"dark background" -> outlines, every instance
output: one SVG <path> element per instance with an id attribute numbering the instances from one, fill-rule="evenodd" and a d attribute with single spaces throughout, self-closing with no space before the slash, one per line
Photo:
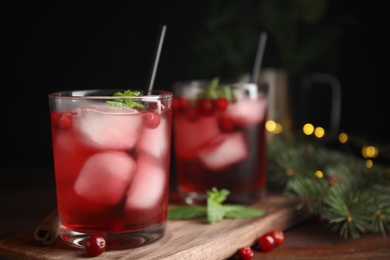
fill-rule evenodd
<path id="1" fill-rule="evenodd" d="M 168 25 L 155 83 L 155 88 L 169 89 L 171 84 L 178 80 L 195 79 L 228 74 L 223 66 L 207 73 L 207 63 L 203 71 L 194 69 L 195 63 L 199 68 L 201 57 L 194 47 L 207 29 L 210 13 L 208 9 L 209 2 L 220 4 L 222 13 L 224 1 L 166 1 L 162 1 L 127 1 L 127 4 L 120 4 L 113 1 L 102 1 L 91 4 L 62 1 L 44 3 L 12 4 L 2 4 L 0 9 L 1 29 L 1 88 L 2 98 L 1 107 L 2 115 L 1 168 L 32 167 L 52 167 L 52 159 L 48 99 L 47 94 L 55 90 L 92 88 L 143 87 L 148 83 L 162 23 Z M 374 143 L 384 148 L 390 141 L 388 119 L 389 104 L 388 99 L 389 49 L 386 1 L 342 1 L 334 0 L 329 2 L 329 14 L 348 14 L 356 21 L 356 25 L 346 31 L 338 47 L 342 51 L 337 53 L 340 59 L 336 70 L 327 72 L 334 73 L 340 80 L 342 88 L 342 101 L 341 130 L 362 137 L 363 143 Z M 275 50 L 271 39 L 267 46 L 262 67 L 274 66 L 275 60 L 272 55 Z M 247 16 L 242 14 L 236 24 L 231 26 L 231 34 L 245 28 Z M 253 49 L 253 59 L 244 64 L 251 71 L 255 53 Z M 225 1 L 231 6 L 234 1 Z"/>

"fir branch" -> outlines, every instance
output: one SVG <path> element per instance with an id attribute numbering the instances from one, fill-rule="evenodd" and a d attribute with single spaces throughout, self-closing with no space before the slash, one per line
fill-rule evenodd
<path id="1" fill-rule="evenodd" d="M 295 196 L 299 198 L 300 204 L 298 204 L 298 209 L 306 207 L 312 215 L 316 215 L 320 213 L 324 204 L 324 200 L 328 189 L 328 184 L 321 180 L 313 180 L 309 178 L 305 177 L 297 177 L 292 179 L 287 183 L 285 191 L 286 195 Z"/>
<path id="2" fill-rule="evenodd" d="M 366 167 L 364 160 L 353 155 L 330 149 L 312 143 L 299 141 L 292 143 L 288 143 L 275 138 L 268 142 L 268 186 L 284 189 L 285 194 L 299 199 L 298 209 L 307 208 L 311 214 L 325 219 L 330 230 L 345 238 L 358 238 L 361 234 L 369 232 L 379 233 L 385 236 L 390 232 L 390 175 L 383 166 L 377 165 L 371 168 Z"/>
<path id="3" fill-rule="evenodd" d="M 366 206 L 369 204 L 369 200 L 361 194 L 352 192 L 347 189 L 343 189 L 341 185 L 340 186 L 336 185 L 329 188 L 329 192 L 324 202 L 326 206 L 321 215 L 324 219 L 328 221 L 328 226 L 335 232 L 339 231 L 341 236 L 346 238 L 350 235 L 354 238 L 359 238 L 359 233 L 363 233 L 367 231 L 366 227 L 369 220 L 370 213 Z"/>

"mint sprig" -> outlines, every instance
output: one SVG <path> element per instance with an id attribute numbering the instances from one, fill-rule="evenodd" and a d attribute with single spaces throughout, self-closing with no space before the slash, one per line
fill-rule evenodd
<path id="1" fill-rule="evenodd" d="M 168 214 L 168 220 L 190 219 L 201 218 L 206 218 L 207 224 L 212 224 L 216 223 L 220 221 L 224 218 L 236 219 L 241 218 L 260 217 L 264 215 L 265 211 L 261 209 L 256 209 L 248 207 L 241 205 L 237 205 L 223 204 L 230 192 L 228 190 L 224 189 L 219 190 L 214 187 L 209 191 L 207 193 L 207 206 L 197 206 L 193 205 L 185 206 L 179 206 L 169 209 Z"/>
<path id="2" fill-rule="evenodd" d="M 225 98 L 231 102 L 232 103 L 236 102 L 237 99 L 231 86 L 227 85 L 223 85 L 219 84 L 220 80 L 220 78 L 218 77 L 214 77 L 210 82 L 207 88 L 206 88 L 197 94 L 197 99 L 208 98 L 214 99 L 221 98 Z"/>
<path id="3" fill-rule="evenodd" d="M 207 211 L 206 207 L 200 206 L 191 205 L 187 206 L 181 206 L 169 209 L 168 214 L 168 219 L 172 220 L 185 219 L 192 219 L 199 218 L 203 217 L 207 215 Z"/>
<path id="4" fill-rule="evenodd" d="M 144 110 L 145 108 L 146 107 L 142 104 L 140 102 L 139 104 L 140 100 L 129 98 L 125 98 L 121 99 L 115 99 L 106 101 L 106 103 L 110 105 L 111 106 L 119 108 L 131 108 L 139 110 Z M 119 97 L 139 96 L 142 93 L 139 91 L 135 91 L 127 90 L 122 93 L 123 92 L 117 92 L 112 96 Z"/>

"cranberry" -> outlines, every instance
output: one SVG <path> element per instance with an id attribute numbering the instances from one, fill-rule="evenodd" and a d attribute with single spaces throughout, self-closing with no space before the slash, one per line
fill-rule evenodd
<path id="1" fill-rule="evenodd" d="M 266 252 L 273 250 L 275 246 L 275 239 L 269 234 L 267 233 L 259 237 L 258 240 L 258 245 L 260 250 Z"/>
<path id="2" fill-rule="evenodd" d="M 148 128 L 154 129 L 155 128 L 160 124 L 161 118 L 160 120 L 160 115 L 156 112 L 147 112 L 145 116 L 144 117 L 144 122 Z"/>
<path id="3" fill-rule="evenodd" d="M 173 110 L 176 112 L 182 112 L 186 110 L 190 105 L 190 103 L 188 99 L 182 97 L 178 97 L 173 99 L 172 104 Z"/>
<path id="4" fill-rule="evenodd" d="M 72 121 L 71 114 L 63 113 L 53 113 L 51 118 L 52 120 L 53 125 L 54 125 L 61 129 L 69 129 L 72 125 Z"/>
<path id="5" fill-rule="evenodd" d="M 284 240 L 284 232 L 282 230 L 276 229 L 268 233 L 270 235 L 274 238 L 275 242 L 275 246 L 277 246 L 283 244 Z"/>
<path id="6" fill-rule="evenodd" d="M 229 102 L 226 98 L 220 97 L 215 100 L 215 106 L 217 110 L 221 111 L 225 111 L 227 109 Z"/>
<path id="7" fill-rule="evenodd" d="M 214 111 L 214 107 L 213 100 L 210 98 L 201 98 L 196 101 L 197 107 L 198 110 L 200 115 L 206 116 L 210 116 L 212 115 Z"/>
<path id="8" fill-rule="evenodd" d="M 240 260 L 251 260 L 253 258 L 254 254 L 254 252 L 252 248 L 250 247 L 243 247 L 238 250 L 237 254 Z"/>
<path id="9" fill-rule="evenodd" d="M 106 242 L 105 238 L 99 235 L 92 235 L 87 239 L 85 244 L 85 248 L 88 254 L 92 256 L 97 256 L 102 254 L 106 249 Z"/>

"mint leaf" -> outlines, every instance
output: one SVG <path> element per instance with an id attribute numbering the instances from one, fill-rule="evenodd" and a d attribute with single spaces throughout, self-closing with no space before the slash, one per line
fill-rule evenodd
<path id="1" fill-rule="evenodd" d="M 138 102 L 140 102 L 140 100 L 127 98 L 122 98 L 124 99 L 115 99 L 107 101 L 105 102 L 111 106 L 119 108 L 131 108 L 140 110 L 144 110 L 145 108 L 146 107 L 142 104 Z M 119 97 L 134 96 L 138 96 L 142 93 L 139 91 L 135 91 L 127 90 L 122 93 L 123 92 L 117 92 L 112 96 Z"/>
<path id="2" fill-rule="evenodd" d="M 209 85 L 210 90 L 211 89 L 215 89 L 218 85 L 220 79 L 218 78 L 220 77 L 216 77 L 212 79 Z"/>
<path id="3" fill-rule="evenodd" d="M 224 218 L 236 219 L 241 218 L 260 217 L 265 215 L 265 211 L 261 209 L 257 209 L 251 208 L 241 205 L 224 205 L 222 204 L 226 199 L 230 192 L 228 190 L 224 189 L 219 190 L 214 187 L 207 192 L 207 206 L 197 206 L 193 205 L 185 206 L 180 206 L 172 208 L 168 210 L 168 220 L 191 219 L 195 218 L 206 217 L 207 223 L 212 224 L 216 223 L 220 221 Z"/>
<path id="4" fill-rule="evenodd" d="M 220 191 L 214 187 L 209 191 L 207 192 L 208 200 L 208 201 L 211 200 L 216 202 L 220 204 L 221 204 L 225 201 L 227 197 L 230 193 L 229 191 L 225 189 L 221 189 Z"/>
<path id="5" fill-rule="evenodd" d="M 219 84 L 220 80 L 219 77 L 214 77 L 210 82 L 207 88 L 206 88 L 197 94 L 197 99 L 206 98 L 216 99 L 219 98 L 226 98 L 229 102 L 234 103 L 238 100 L 237 99 L 234 93 L 233 88 L 229 85 L 223 85 Z"/>
<path id="6" fill-rule="evenodd" d="M 168 219 L 172 220 L 183 219 L 190 219 L 204 217 L 207 215 L 207 211 L 205 207 L 201 206 L 180 206 L 173 208 L 168 211 Z"/>
<path id="7" fill-rule="evenodd" d="M 217 96 L 223 98 L 225 98 L 230 101 L 229 102 L 233 103 L 237 102 L 237 98 L 231 86 L 225 85 L 221 85 L 217 90 Z"/>
<path id="8" fill-rule="evenodd" d="M 207 88 L 206 88 L 202 91 L 197 94 L 197 98 L 208 98 L 215 99 L 217 98 L 217 94 L 216 89 L 218 86 L 219 81 L 219 77 L 214 77 L 216 78 L 212 79 Z"/>
<path id="9" fill-rule="evenodd" d="M 211 224 L 218 222 L 223 219 L 224 215 L 225 217 L 225 212 L 223 206 L 218 202 L 209 197 L 207 201 L 207 221 L 210 225 Z"/>
<path id="10" fill-rule="evenodd" d="M 225 213 L 225 218 L 235 218 L 233 219 L 241 218 L 260 217 L 264 215 L 265 215 L 265 211 L 261 209 L 258 209 L 250 208 L 240 205 L 223 205 L 223 209 Z"/>
<path id="11" fill-rule="evenodd" d="M 119 92 L 114 93 L 114 96 L 138 96 L 142 93 L 139 91 L 137 91 L 125 90 L 123 93 Z"/>

